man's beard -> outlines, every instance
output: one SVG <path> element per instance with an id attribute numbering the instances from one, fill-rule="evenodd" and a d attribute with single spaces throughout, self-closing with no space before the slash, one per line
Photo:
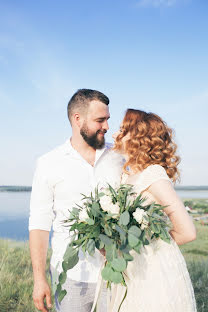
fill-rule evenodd
<path id="1" fill-rule="evenodd" d="M 99 140 L 98 138 L 98 134 L 101 133 L 106 133 L 105 129 L 104 131 L 99 130 L 95 133 L 93 134 L 89 134 L 89 130 L 85 123 L 80 130 L 80 133 L 87 144 L 95 149 L 99 149 L 103 148 L 105 144 L 105 139 L 103 135 L 103 138 Z"/>

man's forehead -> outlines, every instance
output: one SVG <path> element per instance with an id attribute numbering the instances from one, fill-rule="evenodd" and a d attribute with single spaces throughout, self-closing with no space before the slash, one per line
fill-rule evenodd
<path id="1" fill-rule="evenodd" d="M 101 118 L 109 118 L 110 116 L 109 109 L 108 105 L 105 104 L 100 101 L 97 101 L 95 100 L 90 102 L 88 110 L 88 114 L 89 114 L 94 117 Z M 100 117 L 97 117 L 98 116 Z"/>

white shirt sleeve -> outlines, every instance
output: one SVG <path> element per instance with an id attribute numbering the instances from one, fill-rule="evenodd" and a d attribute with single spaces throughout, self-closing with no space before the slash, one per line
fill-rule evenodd
<path id="1" fill-rule="evenodd" d="M 30 208 L 29 227 L 29 231 L 36 229 L 50 231 L 53 219 L 53 188 L 48 181 L 47 172 L 43 161 L 39 157 L 37 164 L 35 172 L 32 186 L 32 190 L 30 202 Z"/>

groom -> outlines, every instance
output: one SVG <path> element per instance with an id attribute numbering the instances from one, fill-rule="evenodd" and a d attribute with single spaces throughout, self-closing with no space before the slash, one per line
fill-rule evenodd
<path id="1" fill-rule="evenodd" d="M 106 182 L 112 185 L 119 184 L 122 168 L 122 160 L 120 156 L 105 147 L 105 134 L 109 128 L 108 121 L 110 117 L 108 105 L 109 101 L 108 97 L 99 91 L 87 89 L 80 89 L 73 95 L 68 104 L 68 116 L 72 129 L 72 136 L 67 142 L 39 158 L 37 164 L 33 182 L 30 207 L 29 229 L 30 233 L 30 249 L 33 269 L 34 281 L 33 299 L 36 308 L 41 311 L 44 312 L 51 308 L 51 291 L 47 281 L 45 272 L 47 251 L 51 226 L 53 226 L 52 247 L 52 255 L 50 264 L 50 268 L 52 273 L 52 281 L 56 280 L 57 276 L 62 270 L 61 263 L 66 248 L 71 239 L 69 232 L 65 226 L 63 221 L 67 219 L 70 211 L 76 204 L 80 202 L 83 194 L 88 194 L 95 189 L 96 186 L 106 185 Z M 67 294 L 60 305 L 55 295 L 57 311 L 66 312 L 70 311 L 75 312 L 90 312 L 92 307 L 99 273 L 104 260 L 103 256 L 100 251 L 96 250 L 94 257 L 89 256 L 85 257 L 80 249 L 79 256 L 80 261 L 74 268 L 68 271 L 66 283 L 62 287 L 67 290 Z M 102 291 L 100 308 L 102 312 L 107 311 L 106 302 L 106 292 Z M 44 305 L 44 298 L 46 302 Z"/>

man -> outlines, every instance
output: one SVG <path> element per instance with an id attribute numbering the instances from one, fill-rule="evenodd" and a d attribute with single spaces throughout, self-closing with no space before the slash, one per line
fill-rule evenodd
<path id="1" fill-rule="evenodd" d="M 88 194 L 93 191 L 98 184 L 103 185 L 107 182 L 113 185 L 119 184 L 122 168 L 122 161 L 120 156 L 104 147 L 105 143 L 104 136 L 108 129 L 108 120 L 110 117 L 108 106 L 109 100 L 104 94 L 98 91 L 86 89 L 81 89 L 74 94 L 68 104 L 68 115 L 72 128 L 72 137 L 64 144 L 39 158 L 37 164 L 32 189 L 30 209 L 29 229 L 30 233 L 30 247 L 34 278 L 34 285 L 33 298 L 36 308 L 42 312 L 46 312 L 51 306 L 51 292 L 45 276 L 45 269 L 50 229 L 53 224 L 51 270 L 53 279 L 57 278 L 55 276 L 62 271 L 61 265 L 64 252 L 70 240 L 69 233 L 63 222 L 69 217 L 69 212 L 81 199 L 83 194 Z M 68 311 L 77 312 L 90 312 L 95 294 L 96 284 L 103 261 L 103 256 L 100 251 L 96 250 L 94 257 L 89 256 L 85 257 L 80 249 L 79 255 L 80 261 L 74 268 L 68 271 L 67 280 L 63 287 L 68 291 L 60 306 L 56 299 L 56 307 L 58 311 L 64 312 Z M 101 311 L 106 312 L 106 299 L 104 291 L 101 300 Z M 46 307 L 44 304 L 44 298 L 46 301 Z"/>

